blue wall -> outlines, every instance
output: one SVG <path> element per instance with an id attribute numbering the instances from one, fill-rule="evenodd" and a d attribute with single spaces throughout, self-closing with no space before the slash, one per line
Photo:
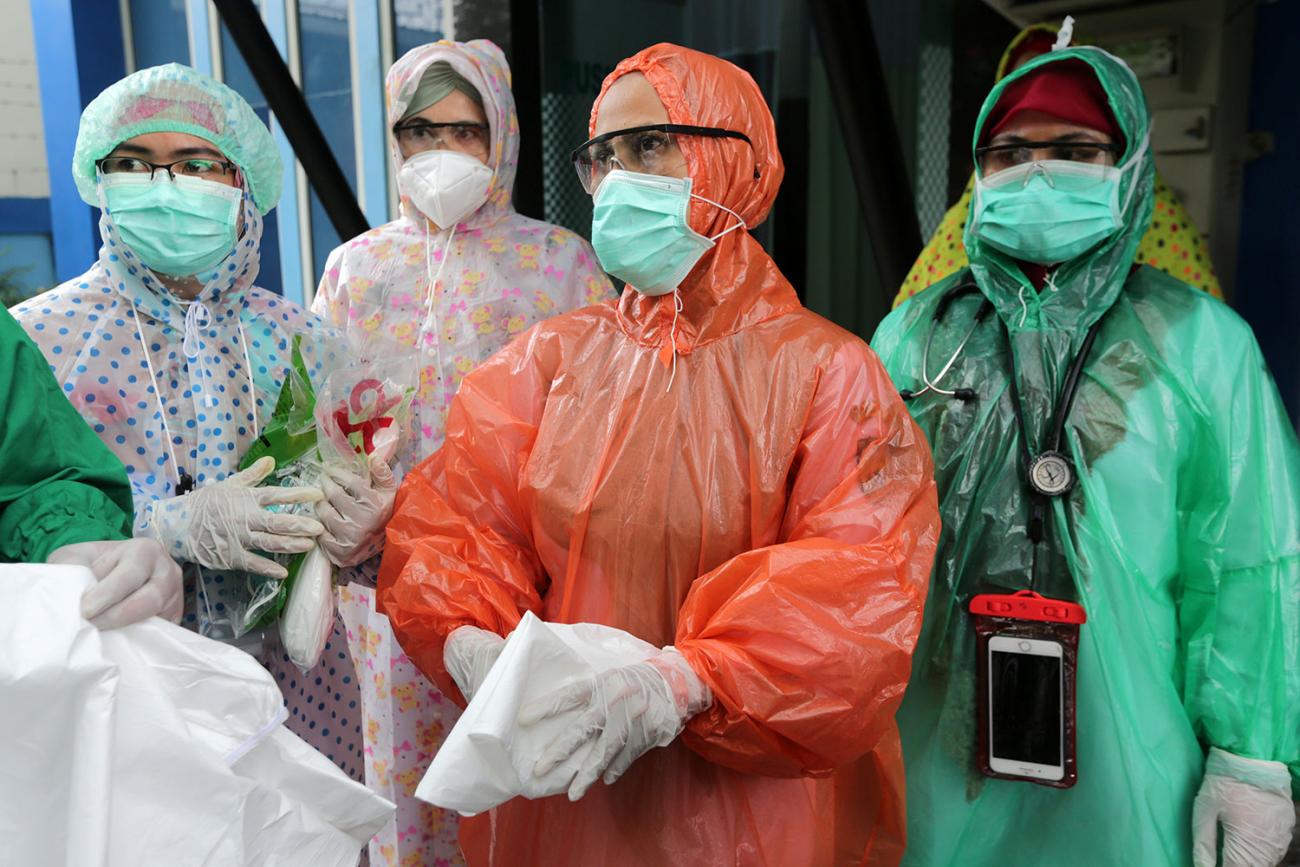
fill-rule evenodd
<path id="1" fill-rule="evenodd" d="M 125 73 L 125 58 L 122 38 L 105 38 L 123 32 L 118 3 L 101 0 L 31 0 L 47 161 L 50 181 L 49 217 L 54 246 L 55 272 L 58 281 L 69 279 L 84 272 L 95 259 L 99 244 L 95 211 L 82 201 L 76 190 L 70 170 L 80 116 L 86 104 Z"/>
<path id="2" fill-rule="evenodd" d="M 356 145 L 354 137 L 349 21 L 328 15 L 310 13 L 299 6 L 299 18 L 303 92 L 309 107 L 341 167 L 355 195 L 357 185 Z M 318 285 L 326 260 L 331 251 L 341 242 L 316 192 L 312 189 L 310 198 L 312 256 L 314 268 L 312 286 Z"/>
<path id="3" fill-rule="evenodd" d="M 183 0 L 130 0 L 130 18 L 135 68 L 140 69 L 172 62 L 190 65 L 189 40 L 181 37 L 187 30 L 186 12 Z"/>
<path id="4" fill-rule="evenodd" d="M 1251 323 L 1294 423 L 1300 419 L 1300 259 L 1300 223 L 1295 218 L 1295 205 L 1300 189 L 1300 104 L 1295 93 L 1295 83 L 1300 80 L 1300 53 L 1293 48 L 1300 31 L 1300 0 L 1278 0 L 1257 5 L 1250 112 L 1250 130 L 1272 134 L 1273 151 L 1252 161 L 1245 167 L 1235 308 Z"/>

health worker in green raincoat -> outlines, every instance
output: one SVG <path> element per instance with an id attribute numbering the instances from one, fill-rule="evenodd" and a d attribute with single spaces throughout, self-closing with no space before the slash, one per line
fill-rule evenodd
<path id="1" fill-rule="evenodd" d="M 905 865 L 1020 865 L 1273 865 L 1285 854 L 1294 818 L 1290 789 L 1300 750 L 1300 450 L 1250 328 L 1224 304 L 1162 272 L 1132 262 L 1152 213 L 1154 164 L 1149 147 L 1150 116 L 1136 77 L 1123 62 L 1097 48 L 1059 48 L 1031 62 L 995 86 L 981 110 L 975 135 L 977 176 L 971 214 L 963 236 L 971 266 L 913 297 L 883 321 L 872 343 L 934 448 L 943 530 L 912 676 L 898 717 L 906 762 L 909 842 Z M 977 645 L 969 604 L 975 594 L 1008 594 L 1031 588 L 1044 596 L 1076 602 L 1086 610 L 1077 655 L 1077 783 L 1070 789 L 985 777 L 977 769 Z M 1061 453 L 1055 469 L 1074 484 L 1053 496 L 1050 478 L 1031 491 L 1029 468 L 1047 450 Z M 1082 354 L 1072 405 L 1068 401 L 1070 369 Z"/>

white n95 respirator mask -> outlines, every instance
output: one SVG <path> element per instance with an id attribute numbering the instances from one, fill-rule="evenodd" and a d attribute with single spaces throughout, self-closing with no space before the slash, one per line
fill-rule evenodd
<path id="1" fill-rule="evenodd" d="M 441 229 L 450 229 L 475 212 L 485 202 L 493 176 L 492 170 L 477 158 L 459 152 L 446 150 L 434 150 L 417 153 L 405 161 L 399 171 L 397 180 L 399 189 L 424 215 Z"/>

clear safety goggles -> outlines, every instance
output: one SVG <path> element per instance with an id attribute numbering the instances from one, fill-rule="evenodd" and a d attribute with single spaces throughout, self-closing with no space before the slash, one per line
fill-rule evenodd
<path id="1" fill-rule="evenodd" d="M 1026 141 L 980 147 L 974 151 L 981 175 L 987 180 L 1004 171 L 1036 163 L 1050 162 L 1055 163 L 1067 162 L 1083 165 L 1111 166 L 1122 149 L 1120 145 L 1109 143 L 1070 140 Z"/>
<path id="2" fill-rule="evenodd" d="M 979 180 L 980 185 L 986 189 L 1004 188 L 1014 186 L 1025 186 L 1036 177 L 1041 177 L 1050 187 L 1077 190 L 1086 189 L 1118 177 L 1119 169 L 1108 163 L 1085 163 L 1066 160 L 1045 160 L 1026 163 L 1007 168 L 991 175 L 982 175 Z"/>
<path id="3" fill-rule="evenodd" d="M 692 138 L 730 138 L 744 141 L 753 150 L 753 142 L 741 132 L 719 128 L 677 124 L 654 124 L 612 131 L 593 138 L 574 149 L 571 154 L 571 160 L 585 192 L 592 195 L 610 171 L 619 170 L 651 175 L 670 176 L 684 174 L 686 161 L 681 149 L 682 140 Z M 755 178 L 759 174 L 755 166 Z"/>
<path id="4" fill-rule="evenodd" d="M 474 156 L 484 156 L 488 150 L 490 130 L 488 124 L 469 121 L 461 121 L 436 123 L 417 117 L 402 122 L 394 126 L 393 133 L 404 154 L 409 157 L 417 153 L 435 150 L 451 150 Z"/>

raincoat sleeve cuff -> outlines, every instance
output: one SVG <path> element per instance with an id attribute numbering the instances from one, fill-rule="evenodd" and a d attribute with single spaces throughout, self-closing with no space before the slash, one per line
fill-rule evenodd
<path id="1" fill-rule="evenodd" d="M 55 550 L 66 545 L 92 541 L 121 540 L 130 538 L 126 516 L 117 503 L 95 487 L 77 482 L 61 481 L 43 485 L 8 505 L 0 519 L 0 536 L 7 559 L 16 562 L 42 563 Z"/>
<path id="2" fill-rule="evenodd" d="M 1207 758 L 1205 774 L 1232 778 L 1261 790 L 1275 792 L 1289 799 L 1291 790 L 1290 775 L 1286 766 L 1280 762 L 1247 758 L 1222 750 L 1216 747 L 1212 747 Z"/>

